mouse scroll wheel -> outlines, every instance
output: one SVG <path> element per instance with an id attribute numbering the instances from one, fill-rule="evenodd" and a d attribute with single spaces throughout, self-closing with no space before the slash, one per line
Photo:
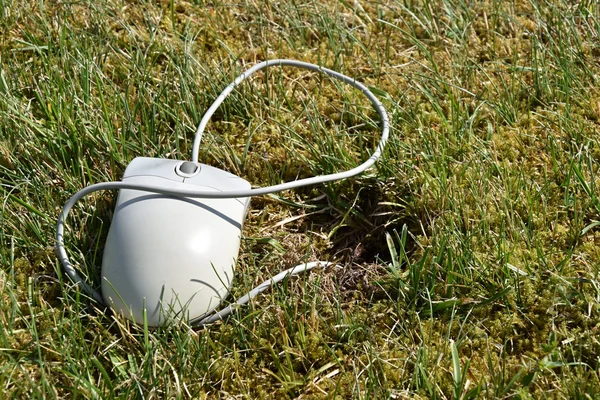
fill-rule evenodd
<path id="1" fill-rule="evenodd" d="M 183 173 L 190 174 L 195 173 L 198 168 L 198 167 L 195 163 L 191 162 L 185 162 L 181 164 L 180 169 Z"/>
<path id="2" fill-rule="evenodd" d="M 179 175 L 183 176 L 188 177 L 194 174 L 199 171 L 199 167 L 196 163 L 187 161 L 180 164 L 179 165 L 176 169 L 176 171 Z"/>

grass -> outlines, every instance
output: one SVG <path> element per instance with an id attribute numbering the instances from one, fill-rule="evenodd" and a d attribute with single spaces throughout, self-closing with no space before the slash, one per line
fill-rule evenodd
<path id="1" fill-rule="evenodd" d="M 113 1 L 45 2 L 0 0 L 0 180 L 2 197 L 0 247 L 0 385 L 7 398 L 503 398 L 600 398 L 600 172 L 599 7 L 594 1 L 362 1 L 128 2 Z M 245 228 L 232 297 L 238 297 L 266 278 L 303 260 L 335 260 L 339 266 L 288 281 L 261 296 L 220 324 L 195 330 L 184 325 L 147 330 L 100 308 L 76 290 L 63 274 L 54 253 L 54 227 L 60 208 L 73 193 L 92 183 L 118 179 L 134 156 L 189 159 L 195 125 L 221 89 L 243 69 L 268 57 L 307 60 L 347 73 L 372 86 L 391 114 L 392 136 L 381 163 L 356 179 L 255 198 Z M 230 97 L 209 124 L 199 159 L 262 185 L 345 169 L 367 158 L 378 136 L 378 117 L 356 91 L 314 74 L 285 69 L 258 75 Z M 115 194 L 103 192 L 78 205 L 71 218 L 68 246 L 83 272 L 97 284 L 104 240 L 110 221 Z"/>

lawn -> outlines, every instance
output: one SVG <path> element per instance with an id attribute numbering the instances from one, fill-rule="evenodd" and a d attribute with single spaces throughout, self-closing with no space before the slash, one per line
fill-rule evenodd
<path id="1" fill-rule="evenodd" d="M 0 224 L 0 386 L 5 398 L 372 398 L 600 398 L 600 7 L 596 1 L 487 0 L 277 1 L 34 1 L 0 0 Z M 286 57 L 319 64 L 356 78 L 373 90 L 390 114 L 391 136 L 381 161 L 357 178 L 253 198 L 245 226 L 230 302 L 276 273 L 304 261 L 327 260 L 336 264 L 282 282 L 217 324 L 194 328 L 185 323 L 148 330 L 96 304 L 65 277 L 54 251 L 54 230 L 60 210 L 69 197 L 88 184 L 120 180 L 127 165 L 137 156 L 190 160 L 194 131 L 204 112 L 229 81 L 257 62 Z M 200 161 L 243 177 L 257 187 L 348 169 L 367 159 L 377 143 L 381 120 L 358 91 L 315 73 L 287 68 L 272 68 L 242 84 L 211 119 L 200 150 Z M 76 206 L 69 218 L 66 242 L 75 264 L 92 285 L 98 286 L 103 248 L 114 207 L 115 192 L 97 192 Z"/>

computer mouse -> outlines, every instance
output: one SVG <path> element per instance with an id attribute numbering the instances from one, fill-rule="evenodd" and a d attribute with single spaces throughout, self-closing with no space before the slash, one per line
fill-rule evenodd
<path id="1" fill-rule="evenodd" d="M 101 287 L 103 300 L 116 312 L 137 323 L 158 326 L 178 320 L 195 320 L 215 309 L 228 294 L 232 284 L 241 238 L 241 230 L 249 205 L 249 198 L 212 199 L 183 197 L 153 193 L 140 190 L 120 189 L 103 254 Z M 247 181 L 223 170 L 195 162 L 140 157 L 133 160 L 124 172 L 123 183 L 158 185 L 175 190 L 190 188 L 207 191 L 249 190 L 251 186 Z"/>
<path id="2" fill-rule="evenodd" d="M 318 65 L 292 60 L 279 59 L 264 61 L 251 67 L 241 74 L 222 91 L 202 117 L 195 135 L 192 151 L 192 162 L 149 158 L 135 158 L 127 168 L 122 181 L 96 183 L 81 189 L 66 202 L 58 218 L 56 228 L 56 245 L 57 255 L 67 275 L 84 293 L 100 304 L 107 304 L 115 311 L 140 324 L 156 326 L 181 320 L 200 325 L 212 323 L 230 314 L 235 307 L 245 304 L 259 293 L 288 276 L 305 272 L 319 265 L 331 265 L 320 262 L 304 263 L 277 274 L 222 310 L 211 313 L 229 293 L 239 250 L 241 231 L 251 197 L 348 178 L 363 172 L 372 166 L 381 156 L 389 136 L 390 121 L 383 105 L 367 87 L 353 78 Z M 210 118 L 237 86 L 254 73 L 270 66 L 288 66 L 310 70 L 329 76 L 354 87 L 368 98 L 381 118 L 381 137 L 377 146 L 367 160 L 348 170 L 252 189 L 248 182 L 230 173 L 197 162 L 202 136 Z M 67 216 L 78 201 L 92 193 L 106 190 L 120 190 L 105 246 L 102 267 L 101 294 L 90 286 L 70 261 L 65 244 L 65 232 Z"/>

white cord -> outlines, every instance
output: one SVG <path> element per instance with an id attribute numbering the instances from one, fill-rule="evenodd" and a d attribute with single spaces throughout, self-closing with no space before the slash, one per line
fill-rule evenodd
<path id="1" fill-rule="evenodd" d="M 209 120 L 219 106 L 233 90 L 237 86 L 244 80 L 254 73 L 264 68 L 276 65 L 302 68 L 324 73 L 351 85 L 358 89 L 369 98 L 380 116 L 382 123 L 381 138 L 373 154 L 362 164 L 348 171 L 313 177 L 257 189 L 219 192 L 189 189 L 166 189 L 162 186 L 149 184 L 134 184 L 121 181 L 100 183 L 89 186 L 79 191 L 69 199 L 63 208 L 58 218 L 56 232 L 56 245 L 58 257 L 70 279 L 78 285 L 87 294 L 100 304 L 104 304 L 102 296 L 94 290 L 79 276 L 70 262 L 64 246 L 64 230 L 67 217 L 74 204 L 82 198 L 96 191 L 125 189 L 145 191 L 154 193 L 194 198 L 241 198 L 262 195 L 309 185 L 344 179 L 358 174 L 371 167 L 381 155 L 389 135 L 389 120 L 386 111 L 381 103 L 366 86 L 347 76 L 332 70 L 312 64 L 293 60 L 270 60 L 255 65 L 239 76 L 229 85 L 224 89 L 204 115 L 196 132 L 192 153 L 193 162 L 198 162 L 199 147 L 203 132 Z M 201 325 L 212 323 L 230 314 L 234 308 L 247 302 L 263 291 L 287 277 L 305 272 L 319 265 L 326 266 L 331 264 L 324 262 L 313 262 L 296 266 L 278 274 L 260 285 L 228 307 L 198 322 Z"/>
<path id="2" fill-rule="evenodd" d="M 297 275 L 308 271 L 316 267 L 326 267 L 333 264 L 329 262 L 317 261 L 308 263 L 300 264 L 292 268 L 285 270 L 254 288 L 250 292 L 239 299 L 234 303 L 219 311 L 197 322 L 192 322 L 192 325 L 205 325 L 213 323 L 224 318 L 233 312 L 238 307 L 247 303 L 252 299 L 265 290 L 289 276 Z"/>
<path id="3" fill-rule="evenodd" d="M 332 174 L 307 178 L 259 189 L 248 191 L 248 195 L 238 195 L 230 197 L 243 197 L 260 195 L 321 183 L 348 178 L 363 172 L 374 164 L 381 155 L 389 136 L 389 121 L 387 113 L 381 102 L 377 98 L 366 86 L 352 78 L 338 72 L 312 64 L 293 60 L 280 59 L 265 61 L 250 68 L 235 79 L 231 84 L 226 87 L 209 108 L 203 117 L 196 132 L 192 152 L 193 161 L 197 163 L 200 144 L 205 127 L 213 114 L 234 89 L 247 78 L 259 70 L 272 66 L 291 66 L 321 72 L 346 83 L 360 90 L 371 102 L 380 116 L 382 123 L 382 128 L 380 141 L 370 158 L 360 165 L 350 170 Z"/>

